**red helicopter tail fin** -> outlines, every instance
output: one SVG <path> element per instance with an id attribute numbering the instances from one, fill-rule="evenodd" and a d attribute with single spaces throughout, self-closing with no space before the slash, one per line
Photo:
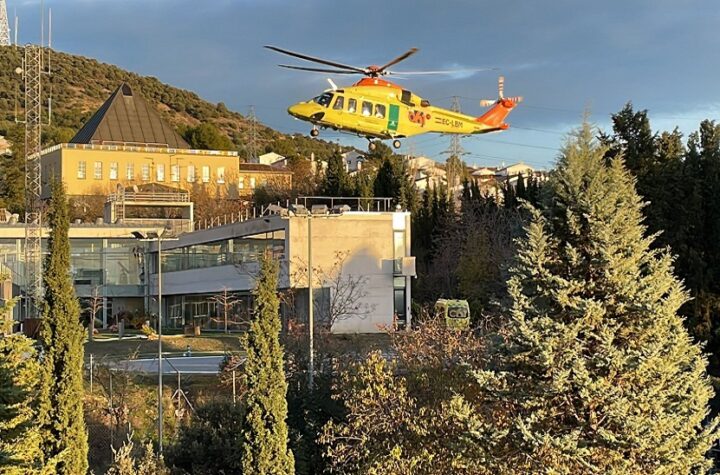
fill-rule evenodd
<path id="1" fill-rule="evenodd" d="M 495 129 L 504 130 L 510 127 L 504 121 L 507 116 L 518 103 L 522 101 L 522 97 L 512 97 L 510 98 L 501 98 L 494 102 L 493 107 L 484 114 L 476 119 L 476 121 Z"/>

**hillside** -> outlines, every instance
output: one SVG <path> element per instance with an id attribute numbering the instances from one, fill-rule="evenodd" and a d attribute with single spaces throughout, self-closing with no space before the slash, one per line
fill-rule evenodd
<path id="1" fill-rule="evenodd" d="M 52 52 L 53 76 L 44 85 L 45 91 L 52 87 L 53 103 L 53 122 L 44 132 L 44 146 L 67 141 L 118 86 L 121 82 L 126 82 L 141 93 L 181 134 L 188 128 L 206 122 L 211 123 L 230 139 L 242 158 L 247 155 L 246 143 L 251 130 L 249 122 L 242 114 L 228 110 L 223 103 L 211 104 L 194 93 L 167 85 L 152 77 L 146 77 L 85 57 L 57 52 Z M 11 129 L 15 126 L 15 111 L 16 103 L 20 104 L 21 78 L 14 71 L 22 63 L 23 48 L 0 47 L 0 134 L 13 136 Z M 290 142 L 289 137 L 261 124 L 257 124 L 258 154 L 270 150 L 288 156 L 298 153 L 306 156 L 313 152 L 320 158 L 326 158 L 331 152 L 332 144 L 298 135 Z"/>

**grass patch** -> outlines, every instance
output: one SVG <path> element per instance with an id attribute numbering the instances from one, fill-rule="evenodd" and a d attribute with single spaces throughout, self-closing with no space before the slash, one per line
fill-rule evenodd
<path id="1" fill-rule="evenodd" d="M 183 353 L 189 347 L 193 354 L 200 353 L 235 352 L 241 349 L 239 334 L 233 335 L 214 335 L 192 336 L 177 335 L 163 336 L 162 341 L 164 353 Z M 137 339 L 108 340 L 108 336 L 104 338 L 99 334 L 92 342 L 88 341 L 85 344 L 85 352 L 86 360 L 92 353 L 95 359 L 119 357 L 123 358 L 134 353 L 141 355 L 151 355 L 157 353 L 158 340 Z"/>

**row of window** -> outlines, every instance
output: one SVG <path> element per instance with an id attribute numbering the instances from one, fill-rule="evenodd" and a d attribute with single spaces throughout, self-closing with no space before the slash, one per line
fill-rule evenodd
<path id="1" fill-rule="evenodd" d="M 155 181 L 162 182 L 166 180 L 166 170 L 164 164 L 157 164 L 155 167 Z M 93 178 L 97 180 L 103 180 L 103 161 L 94 161 Z M 181 171 L 179 165 L 172 165 L 170 168 L 170 181 L 175 182 L 181 182 Z M 109 173 L 108 178 L 111 180 L 119 180 L 119 166 L 117 162 L 111 162 L 109 165 Z M 77 179 L 87 179 L 87 163 L 79 160 L 77 170 Z M 142 164 L 140 172 L 142 181 L 150 181 L 151 177 L 151 164 Z M 211 170 L 210 166 L 203 166 L 200 168 L 201 174 L 201 182 L 206 183 L 211 182 Z M 127 163 L 125 170 L 125 178 L 128 180 L 135 180 L 135 164 Z M 187 182 L 195 182 L 197 179 L 195 165 L 188 165 L 186 178 Z M 225 167 L 217 167 L 216 179 L 217 183 L 225 183 Z"/>
<path id="2" fill-rule="evenodd" d="M 330 93 L 325 93 L 315 98 L 315 102 L 327 108 L 332 102 L 332 108 L 335 110 L 345 111 L 351 113 L 357 113 L 358 109 L 358 101 L 354 98 L 346 98 L 342 95 Z M 369 101 L 361 101 L 360 110 L 361 115 L 368 117 L 373 116 L 380 119 L 385 119 L 387 109 L 385 104 L 375 104 Z M 333 103 L 333 96 L 335 96 L 335 99 Z"/>

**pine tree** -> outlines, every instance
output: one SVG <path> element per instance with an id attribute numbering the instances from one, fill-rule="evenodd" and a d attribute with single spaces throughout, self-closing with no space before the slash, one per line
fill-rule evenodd
<path id="1" fill-rule="evenodd" d="M 20 335 L 0 337 L 0 475 L 28 475 L 41 473 L 42 453 L 40 449 L 40 435 L 37 425 L 37 393 L 40 369 L 32 340 Z"/>
<path id="2" fill-rule="evenodd" d="M 508 344 L 501 349 L 509 355 L 506 377 L 508 401 L 517 412 L 507 430 L 516 457 L 507 459 L 505 468 L 511 473 L 548 474 L 703 474 L 712 463 L 705 457 L 717 437 L 717 420 L 708 421 L 708 402 L 713 393 L 700 347 L 691 340 L 677 311 L 688 297 L 680 281 L 673 276 L 672 257 L 665 251 L 651 249 L 653 237 L 647 237 L 642 222 L 642 202 L 634 188 L 634 181 L 619 157 L 605 164 L 605 149 L 594 141 L 591 127 L 585 124 L 563 149 L 556 173 L 549 184 L 552 194 L 544 215 L 533 209 L 526 239 L 520 241 L 518 261 L 508 285 L 513 302 L 512 319 L 508 329 Z"/>
<path id="3" fill-rule="evenodd" d="M 279 299 L 277 294 L 278 264 L 266 255 L 260 263 L 260 274 L 254 294 L 256 304 L 253 318 L 248 331 L 243 340 L 243 345 L 246 352 L 245 371 L 246 384 L 248 388 L 245 398 L 245 403 L 247 410 L 243 433 L 243 474 L 288 475 L 294 473 L 294 460 L 292 452 L 288 449 L 287 404 L 287 384 L 284 371 L 283 350 L 279 340 L 280 325 L 279 310 Z"/>
<path id="4" fill-rule="evenodd" d="M 343 158 L 340 150 L 336 150 L 328 160 L 328 165 L 325 174 L 324 180 L 321 186 L 323 194 L 327 196 L 344 196 L 349 194 L 349 180 Z"/>
<path id="5" fill-rule="evenodd" d="M 43 278 L 45 291 L 40 336 L 42 351 L 42 383 L 39 401 L 39 422 L 41 426 L 42 446 L 46 463 L 58 461 L 56 473 L 70 475 L 85 474 L 88 468 L 88 444 L 83 412 L 83 355 L 84 331 L 80 321 L 80 307 L 74 292 L 70 271 L 70 256 L 68 206 L 64 188 L 61 182 L 54 182 L 52 186 L 52 197 L 49 214 L 49 224 L 51 228 L 48 245 L 49 255 L 46 259 Z"/>

